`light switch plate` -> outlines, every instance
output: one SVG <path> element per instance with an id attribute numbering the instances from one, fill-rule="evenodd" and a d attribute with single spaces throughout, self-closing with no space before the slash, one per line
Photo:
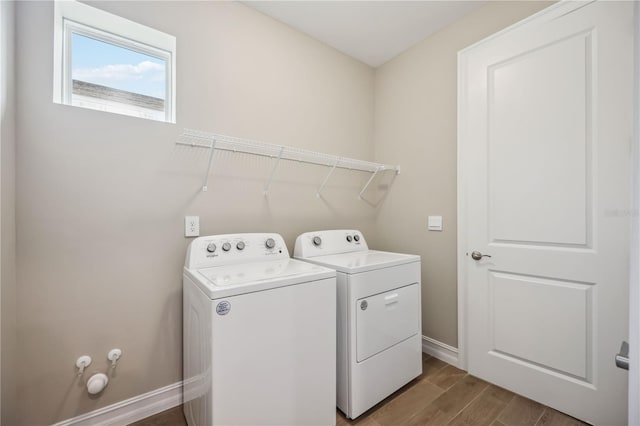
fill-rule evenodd
<path id="1" fill-rule="evenodd" d="M 428 229 L 431 231 L 442 231 L 443 229 L 443 220 L 442 216 L 428 216 Z"/>
<path id="2" fill-rule="evenodd" d="M 185 237 L 199 237 L 199 216 L 185 216 Z"/>

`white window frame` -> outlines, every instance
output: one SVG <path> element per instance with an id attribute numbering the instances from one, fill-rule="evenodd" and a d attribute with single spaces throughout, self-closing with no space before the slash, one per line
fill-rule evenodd
<path id="1" fill-rule="evenodd" d="M 176 69 L 176 38 L 170 35 L 107 12 L 76 1 L 62 0 L 56 0 L 54 7 L 54 75 L 53 102 L 71 106 L 72 84 L 71 55 L 71 37 L 74 33 L 165 60 L 166 68 L 165 122 L 175 123 L 176 117 L 175 111 Z"/>

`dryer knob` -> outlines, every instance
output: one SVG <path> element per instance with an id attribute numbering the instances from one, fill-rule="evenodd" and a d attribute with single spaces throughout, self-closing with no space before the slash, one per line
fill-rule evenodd
<path id="1" fill-rule="evenodd" d="M 241 250 L 240 251 L 244 249 L 245 247 L 245 243 L 241 241 L 236 244 L 236 246 L 237 250 Z"/>
<path id="2" fill-rule="evenodd" d="M 268 238 L 265 242 L 265 244 L 266 248 L 271 249 L 273 249 L 275 246 L 275 240 L 272 238 Z"/>
<path id="3" fill-rule="evenodd" d="M 211 253 L 215 252 L 217 247 L 216 247 L 215 243 L 209 243 L 207 247 L 207 251 Z"/>
<path id="4" fill-rule="evenodd" d="M 314 246 L 320 246 L 322 242 L 321 238 L 317 236 L 315 236 L 314 238 L 313 236 L 312 242 Z"/>
<path id="5" fill-rule="evenodd" d="M 352 242 L 353 239 L 351 235 L 347 235 L 346 238 L 347 242 Z"/>
<path id="6" fill-rule="evenodd" d="M 354 241 L 358 242 L 360 240 L 360 236 L 358 234 L 354 234 L 353 238 L 354 240 Z"/>
<path id="7" fill-rule="evenodd" d="M 227 242 L 225 242 L 222 246 L 223 251 L 228 252 L 231 248 L 231 244 Z"/>

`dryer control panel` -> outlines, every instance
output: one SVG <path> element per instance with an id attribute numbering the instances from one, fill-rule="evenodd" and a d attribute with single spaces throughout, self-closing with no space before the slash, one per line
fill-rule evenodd
<path id="1" fill-rule="evenodd" d="M 239 234 L 229 234 L 201 237 L 194 239 L 188 247 L 184 266 L 189 269 L 200 269 L 231 264 L 283 259 L 289 259 L 289 253 L 283 238 L 279 234 L 267 233 L 243 233 Z"/>
<path id="2" fill-rule="evenodd" d="M 301 258 L 306 258 L 336 254 L 363 251 L 369 250 L 365 239 L 361 232 L 357 230 L 326 230 L 322 231 L 310 232 L 299 235 L 296 240 L 294 251 L 294 257 Z"/>

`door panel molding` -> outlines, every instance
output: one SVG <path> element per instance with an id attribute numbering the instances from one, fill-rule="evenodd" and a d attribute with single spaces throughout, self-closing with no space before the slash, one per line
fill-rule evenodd
<path id="1" fill-rule="evenodd" d="M 506 59 L 487 68 L 488 166 L 489 220 L 489 241 L 520 242 L 528 244 L 591 248 L 593 237 L 592 203 L 593 181 L 587 178 L 592 175 L 591 159 L 593 123 L 593 48 L 591 28 L 542 46 L 534 46 L 526 52 L 514 51 L 515 56 L 506 55 Z M 561 226 L 551 227 L 549 222 L 537 228 L 533 226 L 535 216 L 572 217 L 571 221 L 563 220 Z M 563 74 L 572 78 L 564 78 L 571 86 L 563 85 L 564 96 L 559 100 L 553 82 Z M 543 121 L 555 129 L 553 140 L 546 138 L 548 129 L 542 134 L 536 123 Z M 514 149 L 523 154 L 519 163 L 501 161 Z M 527 136 L 515 145 L 509 136 L 516 129 Z M 566 174 L 567 164 L 582 168 L 582 174 Z M 513 191 L 513 176 L 518 178 L 517 191 Z M 552 184 L 556 191 L 541 191 Z M 555 149 L 558 155 L 550 157 L 547 153 Z M 515 104 L 513 91 L 519 92 Z M 518 120 L 522 116 L 526 116 L 527 120 Z M 517 75 L 518 83 L 513 80 Z"/>
<path id="2" fill-rule="evenodd" d="M 593 283 L 588 283 L 489 270 L 489 282 L 491 342 L 489 353 L 496 352 L 507 358 L 518 359 L 524 363 L 550 370 L 592 384 L 594 342 L 593 313 L 593 299 L 597 291 Z M 562 322 L 553 321 L 548 313 L 550 310 L 560 314 L 565 318 Z M 544 312 L 538 307 L 544 303 Z"/>

